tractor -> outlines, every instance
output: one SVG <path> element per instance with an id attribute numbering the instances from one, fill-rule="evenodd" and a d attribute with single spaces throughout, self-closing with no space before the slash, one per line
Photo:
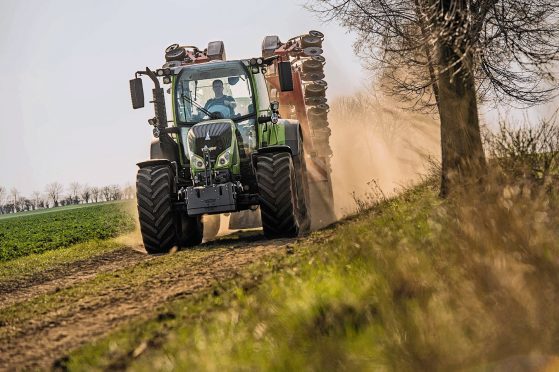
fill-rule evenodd
<path id="1" fill-rule="evenodd" d="M 327 85 L 324 79 L 322 48 L 323 34 L 315 30 L 282 43 L 277 35 L 264 37 L 261 57 L 227 61 L 223 41 L 210 42 L 206 49 L 176 44 L 171 45 L 165 49 L 165 62 L 161 68 L 138 71 L 130 82 L 133 109 L 144 107 L 143 75 L 149 77 L 155 86 L 152 91 L 155 116 L 147 121 L 154 128 L 149 159 L 139 163 L 136 183 L 139 220 L 144 245 L 148 253 L 165 253 L 174 247 L 191 247 L 218 233 L 220 214 L 230 213 L 230 227 L 261 227 L 267 238 L 295 237 L 334 220 L 333 201 L 329 160 L 332 153 L 328 143 L 329 131 L 327 119 L 328 109 L 325 94 Z M 168 120 L 167 93 L 172 115 L 172 120 Z"/>

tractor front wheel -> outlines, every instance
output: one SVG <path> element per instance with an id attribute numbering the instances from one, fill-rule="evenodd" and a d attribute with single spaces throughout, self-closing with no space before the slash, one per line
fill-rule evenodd
<path id="1" fill-rule="evenodd" d="M 183 216 L 172 208 L 172 194 L 174 178 L 172 171 L 167 165 L 152 165 L 141 168 L 137 174 L 137 203 L 141 233 L 146 251 L 150 254 L 167 253 L 174 247 L 196 245 L 202 243 L 203 227 L 200 217 L 193 217 Z"/>
<path id="2" fill-rule="evenodd" d="M 151 254 L 162 253 L 166 253 L 173 247 L 178 245 L 178 237 L 175 218 L 172 208 L 171 198 L 172 172 L 168 166 L 162 165 L 154 165 L 139 169 L 137 176 L 137 203 L 141 233 L 146 251 Z"/>

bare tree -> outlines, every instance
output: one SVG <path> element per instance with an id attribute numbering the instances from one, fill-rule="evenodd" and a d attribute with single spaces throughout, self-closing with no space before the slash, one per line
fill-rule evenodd
<path id="1" fill-rule="evenodd" d="M 120 186 L 115 184 L 110 186 L 111 194 L 111 200 L 121 200 L 122 198 L 122 191 Z"/>
<path id="2" fill-rule="evenodd" d="M 63 206 L 67 206 L 75 204 L 75 200 L 71 194 L 67 194 L 66 197 L 60 200 L 60 205 Z"/>
<path id="3" fill-rule="evenodd" d="M 18 201 L 19 191 L 16 189 L 18 188 L 13 187 L 10 191 L 11 200 L 13 204 L 13 211 L 14 213 L 20 211 L 18 210 L 19 208 Z"/>
<path id="4" fill-rule="evenodd" d="M 20 209 L 21 210 L 29 211 L 32 210 L 33 206 L 33 202 L 29 199 L 25 197 L 21 197 L 19 201 Z"/>
<path id="5" fill-rule="evenodd" d="M 46 186 L 46 191 L 48 198 L 48 199 L 52 200 L 53 206 L 56 207 L 59 205 L 59 200 L 60 196 L 63 191 L 63 187 L 60 183 L 56 182 L 51 183 Z"/>
<path id="6" fill-rule="evenodd" d="M 529 105 L 547 101 L 558 86 L 550 71 L 553 62 L 558 61 L 559 3 L 555 0 L 310 0 L 309 8 L 327 19 L 336 19 L 345 27 L 358 33 L 355 49 L 371 68 L 381 71 L 385 89 L 413 103 L 413 107 L 437 107 L 441 124 L 441 142 L 442 164 L 441 195 L 446 195 L 457 184 L 482 177 L 485 170 L 485 157 L 483 152 L 478 115 L 478 101 L 492 99 L 496 101 L 520 102 Z"/>
<path id="7" fill-rule="evenodd" d="M 500 123 L 499 130 L 495 133 L 486 131 L 484 138 L 486 150 L 491 158 L 502 170 L 516 178 L 527 178 L 534 181 L 551 182 L 556 185 L 559 172 L 559 121 L 556 113 L 549 118 L 540 120 L 539 125 L 531 126 L 526 122 L 519 124 L 512 125 L 504 121 Z"/>
<path id="8" fill-rule="evenodd" d="M 110 201 L 111 199 L 112 194 L 112 190 L 111 186 L 104 186 L 101 191 L 102 194 L 105 200 L 106 201 Z"/>
<path id="9" fill-rule="evenodd" d="M 135 195 L 135 188 L 129 183 L 127 183 L 123 189 L 123 197 L 126 199 L 133 199 Z"/>
<path id="10" fill-rule="evenodd" d="M 89 202 L 91 198 L 91 189 L 88 185 L 84 185 L 81 189 L 81 198 L 86 204 L 89 203 Z"/>
<path id="11" fill-rule="evenodd" d="M 41 193 L 38 191 L 33 191 L 32 195 L 33 205 L 34 209 L 38 209 L 40 206 L 41 198 L 42 200 Z"/>
<path id="12" fill-rule="evenodd" d="M 77 182 L 71 182 L 69 186 L 69 195 L 72 204 L 79 204 L 81 191 L 81 185 Z"/>
<path id="13" fill-rule="evenodd" d="M 15 206 L 13 202 L 9 201 L 7 201 L 4 205 L 5 214 L 6 213 L 15 213 Z"/>
<path id="14" fill-rule="evenodd" d="M 4 214 L 5 213 L 4 206 L 4 201 L 6 194 L 6 188 L 2 186 L 0 186 L 0 214 Z"/>
<path id="15" fill-rule="evenodd" d="M 96 203 L 98 202 L 101 194 L 101 191 L 99 187 L 95 186 L 91 188 L 91 194 L 92 200 Z"/>

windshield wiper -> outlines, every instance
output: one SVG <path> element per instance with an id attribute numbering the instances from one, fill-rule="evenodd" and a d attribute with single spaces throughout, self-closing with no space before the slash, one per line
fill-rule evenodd
<path id="1" fill-rule="evenodd" d="M 214 117 L 213 113 L 209 111 L 202 106 L 190 97 L 186 95 L 183 95 L 182 98 L 183 100 L 187 100 L 190 104 L 195 106 L 196 107 L 206 115 L 210 117 L 210 118 L 214 118 Z"/>

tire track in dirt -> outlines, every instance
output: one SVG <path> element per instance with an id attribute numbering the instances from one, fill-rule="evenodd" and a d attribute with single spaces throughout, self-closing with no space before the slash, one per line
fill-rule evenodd
<path id="1" fill-rule="evenodd" d="M 0 309 L 32 298 L 40 295 L 57 291 L 87 280 L 102 272 L 108 272 L 118 270 L 132 265 L 138 262 L 150 259 L 148 255 L 128 246 L 86 259 L 64 264 L 27 276 L 8 281 L 0 282 Z"/>
<path id="2" fill-rule="evenodd" d="M 267 241 L 260 237 L 249 239 L 203 245 L 196 249 L 187 251 L 196 255 L 187 260 L 180 257 L 182 252 L 175 253 L 177 258 L 185 263 L 178 268 L 170 272 L 166 270 L 155 276 L 147 278 L 141 287 L 134 286 L 123 279 L 102 294 L 96 293 L 84 297 L 76 303 L 65 303 L 61 306 L 40 315 L 40 319 L 33 319 L 10 325 L 9 329 L 0 338 L 0 367 L 8 370 L 21 369 L 50 368 L 53 362 L 73 349 L 104 335 L 121 325 L 139 316 L 154 315 L 158 305 L 178 296 L 185 296 L 207 289 L 217 282 L 233 278 L 246 266 L 258 261 L 264 257 L 278 252 L 279 248 L 293 241 L 289 239 Z"/>

